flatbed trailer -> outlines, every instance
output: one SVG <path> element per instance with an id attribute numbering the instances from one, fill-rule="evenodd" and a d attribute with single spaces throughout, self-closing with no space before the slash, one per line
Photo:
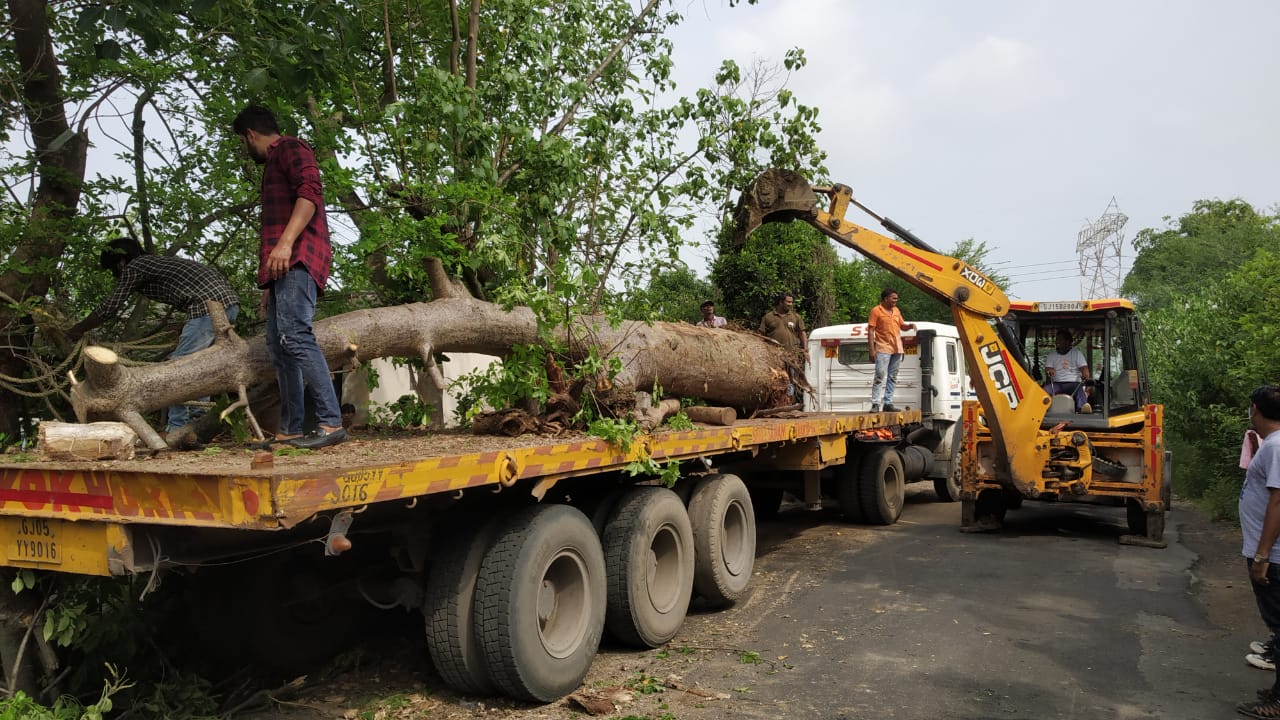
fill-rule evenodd
<path id="1" fill-rule="evenodd" d="M 550 439 L 439 434 L 361 439 L 315 453 L 277 453 L 269 459 L 239 447 L 150 458 L 98 462 L 0 461 L 0 565 L 86 575 L 123 575 L 183 569 L 226 580 L 227 567 L 252 558 L 274 557 L 270 570 L 254 574 L 255 583 L 313 574 L 304 585 L 307 607 L 341 587 L 379 607 L 419 607 L 427 618 L 427 644 L 444 680 L 461 692 L 495 692 L 546 702 L 573 691 L 589 666 L 605 626 L 624 643 L 654 648 L 674 636 L 694 593 L 715 607 L 734 603 L 747 589 L 755 555 L 755 513 L 776 510 L 785 489 L 818 507 L 825 489 L 854 521 L 892 524 L 902 511 L 902 484 L 924 474 L 931 450 L 921 447 L 919 410 L 888 413 L 807 413 L 637 436 L 626 449 L 590 436 Z M 271 634 L 304 621 L 296 599 L 282 594 L 269 603 L 284 609 L 252 632 L 279 662 L 281 642 Z M 680 480 L 670 489 L 638 470 L 654 465 L 680 462 Z M 334 632 L 324 609 L 313 620 Z"/>

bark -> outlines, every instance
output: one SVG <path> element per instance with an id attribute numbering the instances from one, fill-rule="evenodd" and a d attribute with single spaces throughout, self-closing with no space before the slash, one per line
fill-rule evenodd
<path id="1" fill-rule="evenodd" d="M 87 139 L 83 132 L 73 132 L 64 110 L 61 73 L 51 36 L 45 0 L 8 0 L 13 47 L 22 76 L 21 99 L 37 161 L 38 186 L 33 197 L 23 237 L 11 259 L 13 268 L 39 267 L 42 260 L 59 257 L 63 252 L 65 221 L 75 214 L 85 170 Z M 31 297 L 43 297 L 49 289 L 49 274 L 16 270 L 0 276 L 0 376 L 21 378 L 27 369 L 34 326 L 29 317 L 19 317 L 5 306 L 11 303 L 16 306 Z M 0 386 L 0 432 L 12 438 L 18 434 L 25 398 Z"/>
<path id="2" fill-rule="evenodd" d="M 777 344 L 756 335 L 675 323 L 624 322 L 615 329 L 600 317 L 578 317 L 560 333 L 559 341 L 567 347 L 570 360 L 586 357 L 590 349 L 621 359 L 622 371 L 605 390 L 622 395 L 660 385 L 667 396 L 702 398 L 708 402 L 748 411 L 789 402 L 789 380 L 786 355 Z M 536 316 L 526 307 L 507 309 L 468 297 L 450 297 L 428 302 L 351 312 L 314 323 L 320 347 L 333 369 L 379 357 L 421 357 L 436 387 L 446 384 L 432 358 L 435 352 L 471 352 L 502 356 L 514 345 L 539 345 Z M 85 379 L 73 385 L 71 397 L 79 419 L 117 419 L 130 425 L 152 449 L 163 449 L 165 443 L 142 419 L 141 414 L 194 398 L 231 392 L 275 379 L 262 337 L 243 340 L 227 324 L 219 306 L 210 305 L 216 329 L 214 346 L 192 355 L 143 367 L 102 361 L 102 353 L 85 353 Z"/>

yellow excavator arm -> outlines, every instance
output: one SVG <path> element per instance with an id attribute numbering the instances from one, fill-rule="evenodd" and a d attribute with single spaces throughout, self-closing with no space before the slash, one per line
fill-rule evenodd
<path id="1" fill-rule="evenodd" d="M 762 223 L 796 220 L 807 222 L 827 236 L 871 258 L 907 282 L 948 304 L 959 332 L 970 375 L 1001 458 L 996 464 L 998 480 L 1034 498 L 1038 479 L 1049 476 L 1087 482 L 1093 460 L 1085 434 L 1040 429 L 1052 400 L 1023 366 L 1019 343 L 1001 319 L 1009 310 L 1009 301 L 1004 291 L 974 267 L 958 259 L 942 255 L 893 221 L 880 217 L 855 200 L 848 185 L 811 186 L 805 178 L 792 170 L 772 169 L 763 173 L 742 193 L 735 215 L 735 236 L 739 244 Z M 846 220 L 845 215 L 851 205 L 864 210 L 897 236 L 892 238 Z M 1062 459 L 1051 460 L 1052 446 L 1071 444 L 1077 452 L 1055 454 Z M 818 205 L 818 196 L 825 196 L 830 204 L 824 209 Z"/>

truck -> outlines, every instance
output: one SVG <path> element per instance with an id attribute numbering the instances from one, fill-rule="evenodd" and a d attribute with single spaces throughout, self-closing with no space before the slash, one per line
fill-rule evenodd
<path id="1" fill-rule="evenodd" d="M 976 398 L 965 367 L 958 330 L 954 325 L 916 321 L 914 329 L 903 331 L 904 356 L 899 368 L 894 399 L 896 404 L 921 411 L 922 426 L 933 429 L 938 438 L 931 463 L 923 479 L 932 481 L 938 499 L 947 502 L 959 501 L 961 491 L 961 450 L 964 438 L 962 423 L 964 401 Z M 856 323 L 815 328 L 808 336 L 810 362 L 807 366 L 807 379 L 814 392 L 809 407 L 820 412 L 870 412 L 874 369 L 869 350 L 868 324 Z"/>
<path id="2" fill-rule="evenodd" d="M 1146 375 L 1141 324 L 1131 304 L 1121 300 L 1086 300 L 1077 302 L 1013 303 L 996 283 L 968 262 L 941 254 L 897 222 L 879 215 L 854 198 L 851 187 L 841 184 L 815 186 L 797 172 L 777 168 L 762 172 L 742 194 L 735 212 L 736 234 L 741 239 L 766 222 L 804 221 L 826 236 L 869 257 L 899 277 L 949 306 L 977 399 L 965 402 L 961 467 L 962 527 L 969 530 L 998 530 L 1008 510 L 1026 499 L 1127 506 L 1130 532 L 1122 542 L 1163 548 L 1164 516 L 1171 506 L 1170 459 L 1163 446 L 1163 407 L 1151 402 Z M 1046 389 L 1035 350 L 1059 329 L 1070 331 L 1073 341 L 1085 340 L 1091 361 L 1100 363 L 1092 393 L 1101 405 L 1081 404 Z M 895 236 L 889 237 L 845 218 L 852 206 L 864 211 Z"/>
<path id="3" fill-rule="evenodd" d="M 291 673 L 356 641 L 369 608 L 408 608 L 423 615 L 426 648 L 443 681 L 462 694 L 500 694 L 536 702 L 554 701 L 579 687 L 606 632 L 625 646 L 658 647 L 675 636 L 695 595 L 709 608 L 727 607 L 749 591 L 755 557 L 756 501 L 778 503 L 773 477 L 799 472 L 805 500 L 820 503 L 823 483 L 835 486 L 846 515 L 864 521 L 892 524 L 902 512 L 902 483 L 925 472 L 930 450 L 911 440 L 924 430 L 920 410 L 892 412 L 812 412 L 638 435 L 623 444 L 588 436 L 514 438 L 445 433 L 393 438 L 361 437 L 315 454 L 261 453 L 239 448 L 127 460 L 67 462 L 19 456 L 0 462 L 0 563 L 5 567 L 90 575 L 166 577 L 186 584 L 192 621 L 184 625 L 208 656 L 278 674 Z M 675 463 L 680 477 L 670 488 L 646 470 Z"/>

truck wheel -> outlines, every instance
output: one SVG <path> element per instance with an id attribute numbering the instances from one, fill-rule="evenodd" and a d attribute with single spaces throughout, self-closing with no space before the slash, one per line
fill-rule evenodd
<path id="1" fill-rule="evenodd" d="M 565 505 L 536 505 L 518 511 L 498 530 L 481 563 L 475 593 L 474 616 L 490 676 L 497 688 L 510 697 L 537 702 L 553 702 L 577 688 L 588 671 L 599 646 L 605 615 L 605 567 L 600 541 L 588 518 L 575 508 Z"/>
<path id="2" fill-rule="evenodd" d="M 938 500 L 944 502 L 954 502 L 960 499 L 961 485 L 961 446 L 963 442 L 960 423 L 956 423 L 952 438 L 950 470 L 946 478 L 933 478 L 934 487 Z"/>
<path id="3" fill-rule="evenodd" d="M 756 545 L 756 525 L 750 495 L 740 478 L 734 475 L 718 474 L 704 477 L 695 488 L 689 503 L 688 512 L 694 538 L 695 562 L 693 588 L 712 608 L 727 607 L 740 599 L 750 584 Z"/>
<path id="4" fill-rule="evenodd" d="M 606 563 L 607 593 L 606 627 L 620 642 L 636 647 L 658 647 L 674 637 L 684 621 L 691 595 L 694 570 L 694 539 L 688 514 L 678 495 L 667 488 L 642 486 L 622 497 L 605 529 L 603 542 Z"/>
<path id="5" fill-rule="evenodd" d="M 862 510 L 868 523 L 884 525 L 894 524 L 901 515 L 905 501 L 905 483 L 901 459 L 896 449 L 885 446 L 873 449 L 860 463 L 859 472 L 859 486 Z"/>
<path id="6" fill-rule="evenodd" d="M 422 611 L 426 622 L 427 645 L 433 664 L 446 684 L 458 692 L 479 695 L 490 693 L 494 689 L 485 662 L 484 651 L 475 631 L 474 604 L 476 584 L 482 561 L 496 530 L 496 523 L 491 521 L 469 526 L 460 523 L 444 533 L 435 545 L 439 550 L 430 569 Z"/>

